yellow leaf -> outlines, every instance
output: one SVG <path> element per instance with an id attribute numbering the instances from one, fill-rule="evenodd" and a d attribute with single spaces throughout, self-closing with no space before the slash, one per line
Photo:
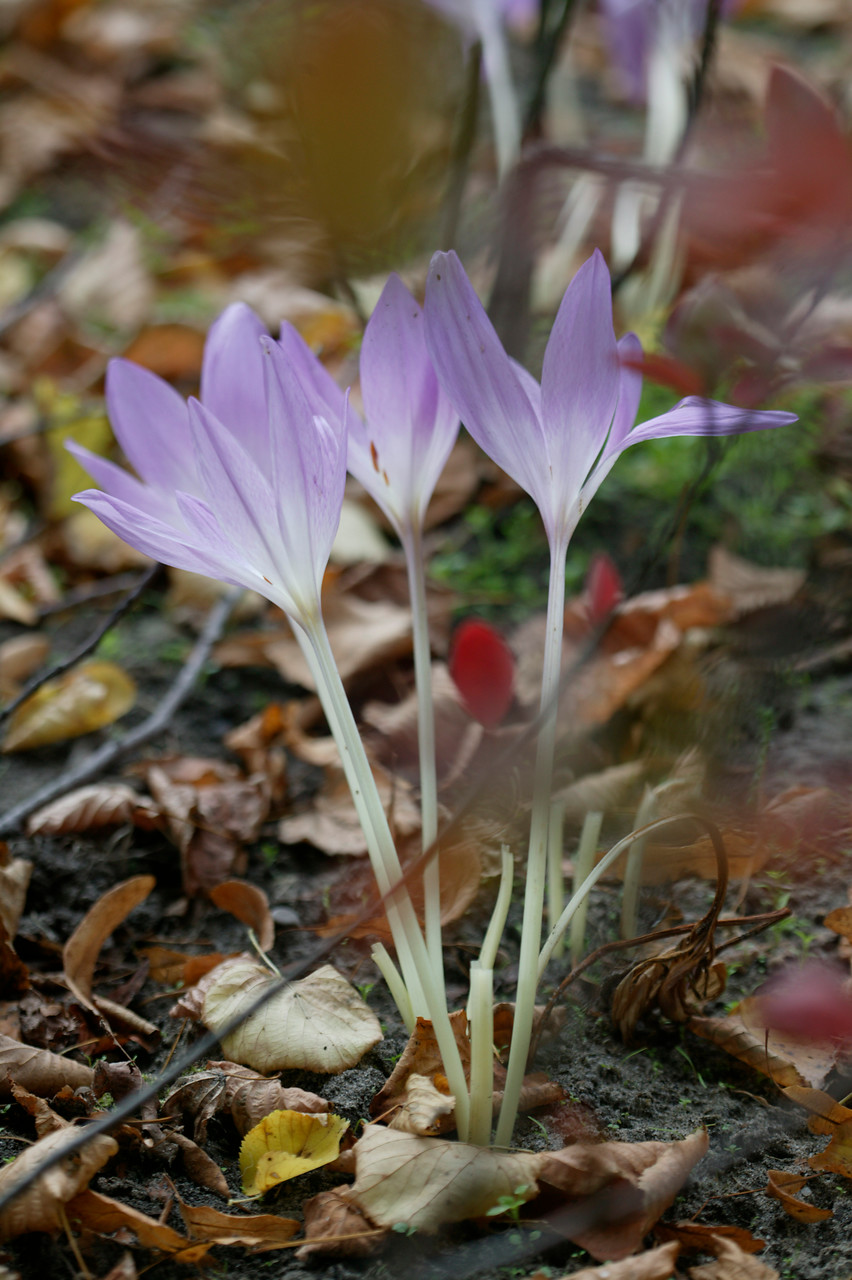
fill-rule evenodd
<path id="1" fill-rule="evenodd" d="M 50 424 L 44 438 L 52 462 L 52 479 L 45 512 L 48 519 L 59 520 L 75 510 L 70 501 L 72 494 L 91 486 L 91 478 L 81 465 L 65 448 L 65 441 L 71 439 L 97 453 L 104 453 L 112 446 L 113 436 L 105 411 L 102 407 L 93 408 L 74 393 L 59 390 L 50 378 L 39 378 L 33 387 L 34 397 L 39 408 Z"/>
<path id="2" fill-rule="evenodd" d="M 336 1115 L 306 1114 L 289 1110 L 275 1110 L 245 1135 L 240 1150 L 240 1167 L 244 1192 L 248 1195 L 260 1195 L 281 1183 L 329 1163 L 337 1158 L 342 1138 L 349 1125 L 348 1121 Z"/>
<path id="3" fill-rule="evenodd" d="M 12 716 L 2 746 L 3 753 L 27 750 L 62 741 L 105 727 L 123 715 L 133 706 L 136 696 L 136 687 L 132 679 L 118 666 L 110 662 L 92 661 L 81 664 L 55 680 L 48 681 L 20 706 Z"/>

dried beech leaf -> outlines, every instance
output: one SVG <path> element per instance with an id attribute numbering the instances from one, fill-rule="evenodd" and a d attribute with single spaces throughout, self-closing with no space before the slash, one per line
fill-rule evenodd
<path id="1" fill-rule="evenodd" d="M 296 1255 L 300 1260 L 319 1254 L 333 1253 L 339 1256 L 364 1257 L 372 1253 L 387 1234 L 387 1229 L 376 1229 L 352 1198 L 349 1187 L 320 1193 L 304 1203 L 306 1243 L 301 1246 Z"/>
<path id="2" fill-rule="evenodd" d="M 361 856 L 367 852 L 366 839 L 343 772 L 336 769 L 329 771 L 326 782 L 308 811 L 281 820 L 278 829 L 279 838 L 286 846 L 304 841 L 331 855 Z M 392 829 L 397 836 L 408 836 L 420 830 L 420 809 L 414 799 L 411 785 L 374 764 L 372 770 L 382 804 L 388 814 Z"/>
<path id="3" fill-rule="evenodd" d="M 655 1237 L 664 1241 L 676 1240 L 684 1251 L 703 1253 L 713 1253 L 717 1247 L 719 1237 L 732 1240 L 745 1252 L 749 1254 L 759 1252 L 766 1247 L 766 1242 L 753 1236 L 746 1228 L 728 1225 L 698 1223 L 690 1220 L 674 1222 L 658 1223 L 655 1228 Z"/>
<path id="4" fill-rule="evenodd" d="M 13 1082 L 39 1096 L 48 1097 L 53 1096 L 66 1085 L 73 1089 L 91 1086 L 94 1074 L 92 1068 L 64 1056 L 23 1044 L 4 1035 L 0 1035 L 0 1096 L 9 1096 Z"/>
<path id="5" fill-rule="evenodd" d="M 401 1221 L 419 1231 L 436 1231 L 443 1225 L 486 1214 L 505 1195 L 521 1194 L 527 1200 L 536 1194 L 541 1157 L 531 1153 L 500 1152 L 495 1149 L 396 1132 L 373 1124 L 366 1126 L 355 1147 L 356 1179 L 350 1190 L 351 1197 L 376 1225 L 390 1227 Z"/>
<path id="6" fill-rule="evenodd" d="M 807 1184 L 808 1177 L 784 1171 L 767 1170 L 768 1181 L 767 1194 L 779 1201 L 786 1212 L 797 1221 L 806 1224 L 827 1220 L 834 1216 L 831 1209 L 822 1209 L 813 1204 L 800 1199 L 794 1194 Z"/>
<path id="7" fill-rule="evenodd" d="M 426 1076 L 412 1073 L 406 1079 L 404 1099 L 389 1121 L 388 1128 L 423 1136 L 434 1136 L 440 1132 L 442 1119 L 453 1114 L 455 1107 L 455 1098 L 446 1092 L 439 1090 L 433 1080 Z"/>
<path id="8" fill-rule="evenodd" d="M 688 1028 L 700 1037 L 711 1041 L 728 1053 L 769 1078 L 780 1087 L 811 1085 L 815 1087 L 824 1082 L 837 1061 L 838 1049 L 836 1044 L 809 1044 L 780 1037 L 773 1033 L 750 1027 L 739 1010 L 723 1018 L 692 1016 L 687 1023 Z M 740 1007 L 747 1006 L 748 1002 L 742 1001 Z"/>
<path id="9" fill-rule="evenodd" d="M 609 1262 L 599 1267 L 585 1268 L 560 1278 L 560 1280 L 667 1280 L 675 1274 L 675 1266 L 680 1246 L 674 1241 L 651 1249 L 637 1256 L 627 1258 L 617 1262 Z"/>
<path id="10" fill-rule="evenodd" d="M 244 1214 L 229 1214 L 204 1206 L 193 1206 L 180 1202 L 178 1207 L 191 1238 L 211 1244 L 226 1245 L 239 1245 L 249 1249 L 254 1253 L 261 1253 L 284 1247 L 301 1228 L 301 1222 L 274 1214 L 248 1216 Z"/>
<path id="11" fill-rule="evenodd" d="M 268 900 L 265 893 L 257 887 L 245 881 L 234 879 L 225 881 L 211 889 L 209 896 L 214 903 L 222 909 L 228 911 L 253 931 L 261 950 L 267 952 L 273 947 L 275 939 L 275 925 L 270 913 Z"/>
<path id="12" fill-rule="evenodd" d="M 60 1212 L 88 1183 L 91 1178 L 118 1150 L 118 1142 L 106 1135 L 96 1135 L 79 1151 L 65 1157 L 42 1174 L 38 1180 L 0 1212 L 0 1240 L 11 1239 L 31 1231 L 54 1233 L 61 1225 Z M 13 1188 L 48 1157 L 62 1150 L 79 1137 L 75 1129 L 68 1127 L 50 1133 L 27 1148 L 10 1164 L 0 1169 L 0 1195 Z"/>
<path id="13" fill-rule="evenodd" d="M 212 1062 L 207 1065 L 211 1069 L 217 1069 L 225 1075 L 223 1105 L 230 1113 L 239 1133 L 245 1134 L 265 1116 L 276 1110 L 290 1110 L 310 1114 L 323 1114 L 330 1110 L 329 1102 L 318 1095 L 294 1086 L 283 1087 L 277 1079 L 269 1079 L 243 1066 L 228 1062 Z"/>
<path id="14" fill-rule="evenodd" d="M 170 1227 L 128 1205 L 96 1192 L 86 1190 L 75 1197 L 68 1207 L 69 1219 L 73 1222 L 77 1221 L 90 1231 L 103 1235 L 124 1231 L 131 1231 L 140 1245 L 173 1256 L 184 1262 L 200 1261 L 207 1251 L 210 1245 L 194 1245 Z"/>
<path id="15" fill-rule="evenodd" d="M 184 1134 L 174 1132 L 169 1135 L 169 1141 L 178 1146 L 184 1171 L 195 1184 L 227 1200 L 230 1198 L 230 1190 L 226 1179 L 221 1169 L 207 1152 Z"/>
<path id="16" fill-rule="evenodd" d="M 135 704 L 136 686 L 129 676 L 112 662 L 85 662 L 62 676 L 43 685 L 12 714 L 1 749 L 6 753 L 27 750 L 63 741 L 107 726 L 122 716 Z"/>
<path id="17" fill-rule="evenodd" d="M 570 1198 L 593 1195 L 619 1180 L 636 1189 L 638 1198 L 625 1218 L 572 1233 L 570 1238 L 599 1260 L 624 1258 L 640 1247 L 643 1238 L 673 1201 L 694 1166 L 707 1152 L 709 1141 L 706 1130 L 700 1129 L 678 1142 L 605 1143 L 593 1145 L 577 1144 L 541 1156 L 539 1177 Z"/>
<path id="18" fill-rule="evenodd" d="M 852 1179 L 852 1111 L 820 1090 L 794 1087 L 783 1089 L 786 1096 L 812 1113 L 807 1126 L 814 1133 L 831 1135 L 831 1141 L 825 1149 L 808 1160 L 808 1164 L 815 1170 L 834 1173 Z"/>
<path id="19" fill-rule="evenodd" d="M 713 1262 L 690 1268 L 688 1274 L 691 1280 L 779 1280 L 779 1273 L 773 1268 L 762 1262 L 754 1256 L 744 1252 L 736 1242 L 718 1236 L 715 1251 L 717 1256 Z"/>
<path id="20" fill-rule="evenodd" d="M 350 984 L 331 966 L 325 965 L 304 979 L 292 984 L 270 1000 L 221 1043 L 232 1060 L 263 1072 L 298 1069 L 337 1074 L 354 1066 L 382 1037 L 379 1021 Z M 254 961 L 238 959 L 221 966 L 204 999 L 203 1022 L 215 1032 L 278 980 Z"/>
<path id="21" fill-rule="evenodd" d="M 240 1147 L 239 1160 L 244 1194 L 258 1197 L 283 1182 L 332 1162 L 338 1157 L 342 1139 L 350 1123 L 334 1114 L 310 1115 L 288 1110 L 279 1110 L 271 1113 L 245 1135 Z"/>
<path id="22" fill-rule="evenodd" d="M 834 909 L 826 915 L 823 922 L 826 927 L 852 941 L 852 906 Z"/>
<path id="23" fill-rule="evenodd" d="M 159 809 L 149 798 L 141 796 L 126 784 L 93 784 L 71 792 L 34 813 L 27 821 L 27 831 L 30 836 L 37 834 L 51 835 L 90 831 L 110 826 L 132 823 L 149 830 L 155 827 L 159 820 Z"/>
<path id="24" fill-rule="evenodd" d="M 156 884 L 155 878 L 149 875 L 135 877 L 115 886 L 104 894 L 88 911 L 63 948 L 64 978 L 75 997 L 86 1007 L 92 1006 L 92 981 L 97 960 L 104 942 L 138 905 L 146 899 Z"/>

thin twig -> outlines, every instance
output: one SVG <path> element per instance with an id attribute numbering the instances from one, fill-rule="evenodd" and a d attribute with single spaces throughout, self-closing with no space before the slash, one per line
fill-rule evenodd
<path id="1" fill-rule="evenodd" d="M 119 739 L 107 742 L 75 767 L 58 776 L 0 817 L 0 833 L 4 836 L 14 833 L 31 813 L 75 787 L 88 783 L 123 756 L 158 735 L 167 725 L 176 711 L 192 690 L 213 646 L 220 637 L 241 593 L 241 588 L 232 588 L 214 605 L 188 659 L 164 698 L 152 714 L 141 724 Z"/>
<path id="2" fill-rule="evenodd" d="M 543 5 L 541 12 L 541 23 L 536 44 L 537 64 L 535 82 L 531 93 L 524 123 L 524 133 L 536 134 L 540 131 L 542 115 L 545 103 L 547 83 L 557 55 L 577 5 L 577 0 L 562 0 L 562 10 L 556 22 L 550 30 L 546 30 L 547 7 Z"/>
<path id="3" fill-rule="evenodd" d="M 93 651 L 104 636 L 132 606 L 151 582 L 161 567 L 157 562 L 144 572 L 136 581 L 132 589 L 119 603 L 102 623 L 68 656 L 32 678 L 9 704 L 0 711 L 0 726 L 28 698 L 50 680 L 62 675 L 88 654 Z"/>

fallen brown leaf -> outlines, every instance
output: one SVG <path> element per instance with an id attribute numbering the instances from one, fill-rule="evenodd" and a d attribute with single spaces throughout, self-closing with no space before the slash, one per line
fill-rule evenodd
<path id="1" fill-rule="evenodd" d="M 86 1008 L 103 1012 L 106 1005 L 112 1014 L 117 1007 L 93 996 L 92 987 L 95 966 L 103 944 L 135 908 L 148 897 L 156 882 L 154 876 L 137 876 L 110 889 L 90 908 L 63 947 L 63 972 L 65 981 L 75 998 Z M 157 1035 L 157 1028 L 148 1023 L 148 1034 Z"/>
<path id="2" fill-rule="evenodd" d="M 808 1126 L 812 1133 L 831 1136 L 831 1141 L 823 1151 L 809 1158 L 808 1163 L 815 1170 L 835 1173 L 852 1179 L 852 1110 L 837 1102 L 827 1094 L 819 1090 L 791 1086 L 783 1090 L 785 1096 L 810 1112 Z"/>
<path id="3" fill-rule="evenodd" d="M 19 995 L 28 987 L 29 980 L 27 967 L 14 950 L 14 942 L 25 903 L 27 890 L 33 865 L 29 860 L 17 858 L 11 860 L 7 846 L 0 844 L 0 995 L 7 997 Z"/>
<path id="4" fill-rule="evenodd" d="M 64 1056 L 23 1044 L 4 1035 L 0 1035 L 0 1096 L 8 1096 L 11 1091 L 12 1084 L 17 1084 L 40 1096 L 51 1097 L 65 1085 L 69 1085 L 72 1089 L 91 1086 L 93 1078 L 93 1068 Z"/>
<path id="5" fill-rule="evenodd" d="M 750 1026 L 739 1010 L 723 1018 L 692 1016 L 687 1023 L 688 1028 L 700 1037 L 711 1041 L 730 1054 L 772 1080 L 780 1087 L 811 1085 L 815 1086 L 822 1083 L 833 1069 L 838 1057 L 838 1046 L 833 1043 L 815 1044 L 783 1038 L 756 1025 Z"/>
<path id="6" fill-rule="evenodd" d="M 690 1268 L 688 1274 L 692 1280 L 780 1280 L 778 1272 L 752 1255 L 747 1254 L 736 1242 L 718 1236 L 715 1251 L 717 1256 L 713 1262 Z"/>
<path id="7" fill-rule="evenodd" d="M 86 1190 L 77 1195 L 68 1205 L 68 1219 L 99 1235 L 107 1235 L 122 1231 L 129 1231 L 142 1246 L 174 1257 L 181 1262 L 192 1263 L 201 1261 L 212 1243 L 194 1244 L 170 1227 L 130 1206 L 91 1190 Z"/>
<path id="8" fill-rule="evenodd" d="M 636 1188 L 641 1198 L 636 1212 L 619 1222 L 589 1228 L 569 1237 L 599 1260 L 624 1258 L 640 1247 L 643 1238 L 673 1201 L 694 1166 L 707 1152 L 709 1141 L 706 1130 L 700 1129 L 679 1142 L 604 1143 L 587 1146 L 579 1144 L 541 1155 L 539 1177 L 568 1197 L 592 1195 L 611 1183 L 621 1180 Z"/>
<path id="9" fill-rule="evenodd" d="M 304 841 L 331 855 L 364 855 L 367 851 L 366 839 L 342 769 L 328 770 L 325 783 L 307 812 L 282 819 L 278 828 L 279 839 L 287 846 Z M 411 835 L 420 830 L 420 809 L 414 799 L 411 785 L 392 775 L 380 766 L 373 764 L 372 771 L 382 804 L 389 816 L 391 827 L 398 838 Z"/>
<path id="10" fill-rule="evenodd" d="M 833 1217 L 833 1211 L 829 1209 L 822 1209 L 813 1204 L 800 1199 L 795 1193 L 801 1190 L 808 1183 L 808 1177 L 784 1171 L 767 1170 L 768 1179 L 767 1194 L 771 1197 L 779 1200 L 785 1211 L 798 1222 L 808 1224 L 826 1220 Z"/>
<path id="11" fill-rule="evenodd" d="M 157 826 L 159 819 L 159 809 L 149 798 L 141 796 L 125 783 L 96 784 L 73 791 L 38 810 L 27 821 L 26 828 L 29 835 L 51 835 L 90 831 L 109 826 L 131 823 L 149 830 Z"/>
<path id="12" fill-rule="evenodd" d="M 274 1214 L 266 1214 L 251 1216 L 243 1214 L 227 1214 L 206 1206 L 192 1206 L 179 1201 L 178 1208 L 191 1238 L 208 1244 L 237 1245 L 250 1249 L 255 1254 L 283 1248 L 301 1228 L 301 1222 Z"/>
<path id="13" fill-rule="evenodd" d="M 118 1142 L 106 1135 L 96 1135 L 79 1151 L 62 1158 L 0 1212 L 0 1240 L 10 1239 L 31 1231 L 52 1233 L 60 1229 L 64 1207 L 88 1184 L 91 1178 L 118 1150 Z M 77 1139 L 77 1132 L 69 1126 L 55 1131 L 40 1139 L 0 1170 L 0 1193 L 4 1194 L 16 1186 L 49 1156 L 51 1157 Z"/>
<path id="14" fill-rule="evenodd" d="M 374 1252 L 378 1245 L 388 1234 L 387 1229 L 375 1227 L 349 1194 L 349 1188 L 321 1193 L 306 1201 L 303 1207 L 306 1243 L 301 1246 L 296 1255 L 300 1260 L 330 1251 L 339 1256 L 364 1257 Z"/>
<path id="15" fill-rule="evenodd" d="M 259 888 L 247 882 L 233 879 L 214 886 L 210 891 L 210 897 L 214 904 L 229 912 L 253 931 L 261 951 L 268 952 L 273 947 L 275 939 L 275 925 L 271 915 L 266 894 Z"/>
<path id="16" fill-rule="evenodd" d="M 609 1262 L 602 1266 L 582 1269 L 560 1278 L 560 1280 L 667 1280 L 674 1275 L 679 1249 L 677 1242 L 671 1242 L 618 1262 Z M 537 1280 L 538 1272 L 529 1280 Z"/>
<path id="17" fill-rule="evenodd" d="M 655 1237 L 663 1241 L 676 1240 L 684 1252 L 711 1253 L 715 1251 L 717 1238 L 729 1239 L 737 1243 L 742 1250 L 749 1254 L 759 1252 L 766 1247 L 766 1242 L 755 1237 L 746 1228 L 729 1225 L 700 1223 L 690 1220 L 674 1222 L 658 1223 L 654 1230 Z"/>
<path id="18" fill-rule="evenodd" d="M 314 1094 L 296 1087 L 283 1087 L 278 1079 L 270 1079 L 234 1062 L 208 1062 L 207 1069 L 182 1079 L 161 1105 L 167 1115 L 178 1109 L 193 1120 L 195 1141 L 205 1142 L 207 1124 L 214 1114 L 224 1110 L 230 1114 L 239 1133 L 243 1135 L 273 1110 L 287 1110 L 321 1114 L 331 1109 L 327 1101 Z"/>

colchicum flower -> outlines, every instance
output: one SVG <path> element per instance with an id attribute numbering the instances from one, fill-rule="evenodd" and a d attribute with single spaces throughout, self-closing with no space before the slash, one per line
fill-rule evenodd
<path id="1" fill-rule="evenodd" d="M 389 519 L 405 550 L 412 607 L 415 668 L 419 705 L 418 724 L 423 848 L 431 846 L 437 834 L 437 790 L 430 658 L 422 538 L 427 507 L 459 432 L 459 417 L 436 377 L 426 345 L 423 310 L 397 275 L 391 273 L 365 330 L 360 357 L 360 382 L 365 418 L 349 410 L 348 468 Z M 316 413 L 337 423 L 345 413 L 345 396 L 294 328 L 282 326 L 281 342 L 293 367 L 298 369 L 303 383 L 310 391 Z M 436 981 L 443 982 L 438 863 L 434 858 L 424 874 L 426 933 Z"/>
<path id="2" fill-rule="evenodd" d="M 541 701 L 543 720 L 537 747 L 515 1021 L 503 1104 L 496 1136 L 498 1146 L 510 1143 L 530 1040 L 539 964 L 564 609 L 565 565 L 568 542 L 584 510 L 621 453 L 639 441 L 675 435 L 724 435 L 791 423 L 796 415 L 780 412 L 751 412 L 695 397 L 684 399 L 668 413 L 634 426 L 641 391 L 640 342 L 630 333 L 616 343 L 613 326 L 610 276 L 602 256 L 597 250 L 574 277 L 563 298 L 545 351 L 541 385 L 507 356 L 455 253 L 437 253 L 430 266 L 425 305 L 427 341 L 437 373 L 471 435 L 491 458 L 533 497 L 541 514 L 550 545 L 551 563 Z"/>
<path id="3" fill-rule="evenodd" d="M 321 582 L 341 514 L 347 461 L 347 415 L 345 398 L 294 332 L 285 326 L 282 342 L 274 343 L 250 309 L 240 304 L 228 308 L 210 330 L 204 353 L 200 399 L 185 403 L 171 387 L 149 372 L 125 360 L 112 361 L 107 376 L 107 405 L 116 436 L 140 479 L 73 443 L 69 448 L 105 491 L 87 490 L 75 496 L 126 542 L 165 563 L 256 590 L 278 605 L 290 616 L 337 744 L 365 836 L 379 891 L 387 896 L 386 909 L 403 976 L 396 988 L 403 1016 L 412 1026 L 415 1014 L 431 1017 L 454 1096 L 461 1133 L 466 1133 L 469 1100 L 464 1073 L 447 1012 L 442 980 L 438 983 L 403 877 L 392 834 L 336 665 L 321 614 Z M 444 403 L 436 382 L 431 404 Z M 445 408 L 442 421 L 452 421 Z"/>
<path id="4" fill-rule="evenodd" d="M 340 517 L 346 473 L 346 433 L 343 421 L 321 418 L 314 413 L 282 350 L 248 307 L 238 304 L 228 308 L 212 327 L 205 346 L 200 400 L 185 401 L 167 384 L 147 370 L 126 360 L 112 360 L 107 373 L 107 406 L 114 433 L 140 479 L 72 442 L 67 446 L 105 491 L 86 490 L 75 496 L 121 538 L 157 560 L 258 591 L 277 604 L 303 629 L 319 619 L 321 582 Z"/>

